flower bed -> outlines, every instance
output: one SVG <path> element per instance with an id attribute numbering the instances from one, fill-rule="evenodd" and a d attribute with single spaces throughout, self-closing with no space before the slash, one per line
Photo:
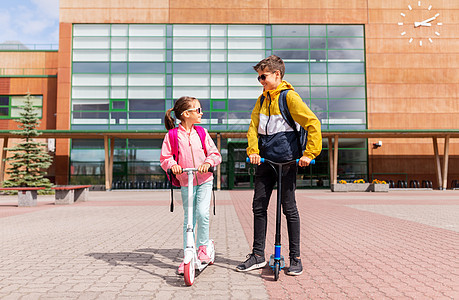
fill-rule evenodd
<path id="1" fill-rule="evenodd" d="M 389 192 L 389 184 L 385 183 L 384 181 L 374 180 L 373 183 L 366 183 L 361 179 L 353 181 L 355 183 L 348 183 L 342 179 L 338 184 L 331 184 L 331 191 L 334 192 Z"/>

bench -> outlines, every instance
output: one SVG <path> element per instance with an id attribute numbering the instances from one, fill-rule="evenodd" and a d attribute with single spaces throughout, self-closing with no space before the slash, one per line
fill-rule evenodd
<path id="1" fill-rule="evenodd" d="M 44 187 L 3 187 L 5 188 L 0 188 L 0 191 L 10 191 L 14 190 L 18 191 L 18 206 L 21 207 L 29 207 L 36 206 L 37 204 L 37 191 L 39 190 L 43 190 L 46 188 Z"/>
<path id="2" fill-rule="evenodd" d="M 88 200 L 88 196 L 90 185 L 76 185 L 72 186 L 56 186 L 51 188 L 55 190 L 55 205 L 61 205 L 72 204 L 75 202 L 83 202 Z"/>

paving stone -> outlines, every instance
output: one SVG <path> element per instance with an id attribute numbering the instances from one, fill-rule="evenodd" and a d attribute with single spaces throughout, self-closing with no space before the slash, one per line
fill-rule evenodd
<path id="1" fill-rule="evenodd" d="M 391 191 L 383 195 L 350 193 L 340 194 L 322 190 L 298 190 L 296 198 L 301 218 L 301 252 L 304 268 L 303 275 L 293 277 L 281 272 L 279 281 L 273 281 L 273 273 L 269 268 L 243 273 L 236 272 L 235 268 L 251 250 L 253 221 L 251 206 L 253 191 L 217 191 L 217 214 L 210 217 L 210 237 L 215 240 L 217 254 L 216 262 L 197 276 L 192 287 L 185 286 L 183 277 L 175 273 L 183 256 L 182 243 L 183 209 L 178 204 L 174 213 L 169 212 L 169 191 L 129 192 L 90 192 L 88 201 L 65 206 L 54 206 L 52 197 L 39 195 L 37 208 L 25 208 L 9 207 L 18 200 L 7 196 L 0 198 L 0 234 L 2 241 L 0 248 L 0 299 L 194 299 L 212 296 L 219 299 L 379 299 L 384 298 L 459 299 L 459 203 L 457 191 Z M 269 210 L 266 257 L 273 252 L 275 223 L 274 194 Z M 285 218 L 282 217 L 282 254 L 288 259 L 288 238 Z"/>

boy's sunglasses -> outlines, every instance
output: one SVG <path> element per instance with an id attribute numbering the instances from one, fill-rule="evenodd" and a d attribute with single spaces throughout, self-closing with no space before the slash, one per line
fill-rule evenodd
<path id="1" fill-rule="evenodd" d="M 265 81 L 267 77 L 267 75 L 263 74 L 257 77 L 257 78 L 260 83 L 261 80 Z M 269 73 L 268 75 L 270 75 Z"/>
<path id="2" fill-rule="evenodd" d="M 182 116 L 184 112 L 187 111 L 196 111 L 199 115 L 202 111 L 202 108 L 200 107 L 196 108 L 194 108 L 188 109 L 182 112 L 181 114 Z"/>

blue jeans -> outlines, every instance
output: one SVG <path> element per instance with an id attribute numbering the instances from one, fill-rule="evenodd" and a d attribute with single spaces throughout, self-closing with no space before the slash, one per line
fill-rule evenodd
<path id="1" fill-rule="evenodd" d="M 203 245 L 207 245 L 209 240 L 209 211 L 213 184 L 212 180 L 201 185 L 193 186 L 193 201 L 194 199 L 193 208 L 193 230 L 197 237 L 196 242 L 196 247 L 198 248 Z M 186 231 L 188 220 L 188 187 L 181 187 L 181 193 L 184 212 L 183 239 L 183 248 L 186 249 Z M 195 229 L 197 224 L 197 230 Z"/>

